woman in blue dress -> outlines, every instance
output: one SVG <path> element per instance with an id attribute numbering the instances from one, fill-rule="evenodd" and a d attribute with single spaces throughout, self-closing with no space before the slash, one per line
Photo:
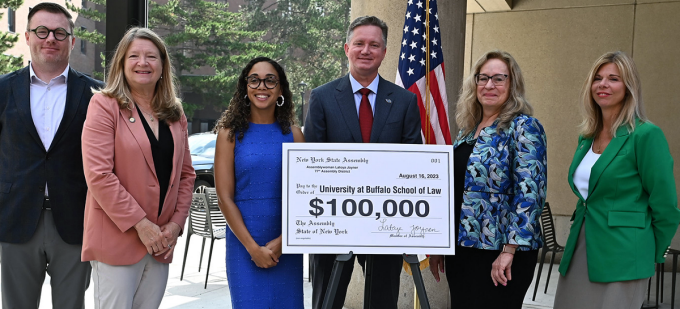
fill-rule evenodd
<path id="1" fill-rule="evenodd" d="M 282 142 L 305 142 L 300 128 L 294 125 L 294 109 L 292 103 L 292 95 L 284 70 L 277 62 L 261 56 L 250 61 L 239 76 L 237 88 L 228 108 L 219 119 L 215 129 L 218 133 L 215 157 L 215 182 L 219 200 L 219 206 L 229 225 L 226 235 L 226 267 L 233 308 L 303 308 L 303 264 L 301 255 L 282 255 L 282 201 L 281 197 L 282 187 Z"/>

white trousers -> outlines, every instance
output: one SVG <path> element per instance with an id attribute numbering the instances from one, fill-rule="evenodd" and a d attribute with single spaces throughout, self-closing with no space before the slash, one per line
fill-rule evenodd
<path id="1" fill-rule="evenodd" d="M 137 263 L 132 265 L 115 266 L 97 261 L 91 261 L 92 269 L 92 280 L 94 284 L 94 297 L 96 309 L 146 309 L 159 307 L 164 294 L 168 278 L 169 264 L 156 261 L 151 255 L 147 254 L 144 258 Z"/>

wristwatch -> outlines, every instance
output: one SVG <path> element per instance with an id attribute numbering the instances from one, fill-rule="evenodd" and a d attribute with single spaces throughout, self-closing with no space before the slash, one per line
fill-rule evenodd
<path id="1" fill-rule="evenodd" d="M 512 246 L 504 245 L 502 251 L 502 253 L 508 253 L 514 255 L 516 250 L 516 247 Z"/>

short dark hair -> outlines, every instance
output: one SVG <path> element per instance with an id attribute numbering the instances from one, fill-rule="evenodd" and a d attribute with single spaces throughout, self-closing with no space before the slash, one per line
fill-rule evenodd
<path id="1" fill-rule="evenodd" d="M 43 10 L 48 12 L 57 14 L 61 13 L 68 19 L 70 28 L 69 32 L 73 33 L 75 26 L 71 15 L 66 8 L 56 3 L 48 2 L 42 2 L 35 6 L 30 9 L 28 16 L 27 31 L 30 26 L 30 22 L 33 16 L 38 12 Z"/>
<path id="2" fill-rule="evenodd" d="M 382 35 L 384 42 L 384 48 L 386 48 L 387 44 L 388 27 L 386 23 L 377 17 L 375 16 L 363 16 L 355 19 L 349 26 L 347 32 L 346 39 L 346 43 L 349 43 L 353 34 L 354 29 L 360 26 L 371 25 L 379 27 L 382 31 Z"/>

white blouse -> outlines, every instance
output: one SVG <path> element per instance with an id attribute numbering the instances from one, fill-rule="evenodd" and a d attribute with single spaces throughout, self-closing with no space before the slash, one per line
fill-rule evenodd
<path id="1" fill-rule="evenodd" d="M 591 144 L 591 147 L 580 163 L 576 169 L 573 175 L 573 181 L 574 185 L 584 199 L 587 199 L 588 195 L 589 185 L 589 179 L 591 174 L 591 170 L 593 166 L 597 161 L 601 155 L 593 152 Z"/>

